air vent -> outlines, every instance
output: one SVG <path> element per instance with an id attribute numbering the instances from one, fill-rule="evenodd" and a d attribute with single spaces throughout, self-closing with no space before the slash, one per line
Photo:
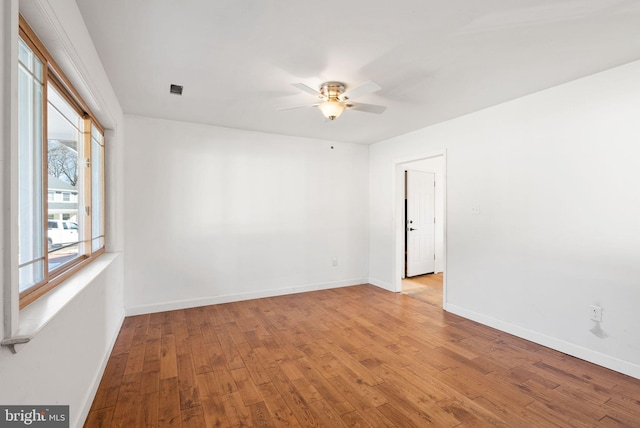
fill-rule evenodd
<path id="1" fill-rule="evenodd" d="M 171 94 L 182 95 L 183 90 L 183 86 L 179 85 L 171 84 L 170 87 L 170 92 Z"/>

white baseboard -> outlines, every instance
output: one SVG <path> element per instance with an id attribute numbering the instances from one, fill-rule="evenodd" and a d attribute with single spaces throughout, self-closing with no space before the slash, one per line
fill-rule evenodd
<path id="1" fill-rule="evenodd" d="M 78 420 L 79 424 L 76 426 L 82 427 L 86 421 L 101 381 L 103 377 L 106 367 L 121 329 L 125 316 L 124 312 L 122 312 L 118 325 L 111 340 L 107 350 L 97 372 L 94 377 L 91 388 L 89 390 L 82 406 Z"/>
<path id="2" fill-rule="evenodd" d="M 205 297 L 175 301 L 171 301 L 146 305 L 133 306 L 125 308 L 126 316 L 140 315 L 145 314 L 175 310 L 226 303 L 291 294 L 329 289 L 364 284 L 368 282 L 365 277 L 355 279 L 304 285 L 288 287 L 277 289 L 264 290 L 233 294 Z"/>
<path id="3" fill-rule="evenodd" d="M 395 288 L 392 284 L 373 278 L 368 278 L 368 283 L 391 292 L 395 292 Z"/>
<path id="4" fill-rule="evenodd" d="M 483 315 L 452 304 L 447 304 L 445 309 L 449 312 L 513 335 L 547 347 L 595 364 L 627 375 L 635 378 L 640 379 L 640 365 L 613 357 L 578 345 L 543 334 L 506 322 Z"/>

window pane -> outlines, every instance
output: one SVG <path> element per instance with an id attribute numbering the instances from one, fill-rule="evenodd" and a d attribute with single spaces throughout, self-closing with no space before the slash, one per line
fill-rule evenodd
<path id="1" fill-rule="evenodd" d="M 29 70 L 32 68 L 30 66 L 31 62 L 31 57 L 32 53 L 28 46 L 21 40 L 19 40 L 18 52 L 18 56 L 19 62 L 23 65 Z"/>
<path id="2" fill-rule="evenodd" d="M 92 251 L 96 251 L 104 246 L 104 230 L 103 207 L 103 156 L 104 152 L 103 141 L 103 137 L 99 130 L 94 126 L 92 126 L 91 150 L 92 184 Z"/>
<path id="3" fill-rule="evenodd" d="M 81 150 L 82 146 L 81 141 L 83 121 L 80 116 L 59 94 L 52 85 L 48 85 L 47 134 L 48 145 L 47 149 L 48 173 L 48 191 L 61 194 L 62 198 L 48 204 L 48 217 L 57 221 L 49 222 L 50 226 L 48 230 L 49 266 L 49 272 L 83 253 L 81 230 L 77 229 L 77 223 L 82 221 L 79 212 L 81 177 L 79 166 L 79 161 L 82 157 Z M 75 228 L 70 228 L 71 222 L 76 224 Z"/>
<path id="4" fill-rule="evenodd" d="M 40 83 L 42 83 L 43 75 L 42 77 L 43 66 L 42 62 L 38 58 L 23 40 L 19 40 L 19 47 L 18 51 L 19 57 L 19 63 Z"/>
<path id="5" fill-rule="evenodd" d="M 26 44 L 20 41 L 19 54 L 18 99 L 18 202 L 19 290 L 23 291 L 44 280 L 43 195 L 42 185 L 43 171 L 42 163 L 43 155 L 43 140 L 42 136 L 43 124 L 43 92 L 42 84 L 31 70 L 42 70 L 42 65 L 38 58 L 34 56 Z"/>
<path id="6" fill-rule="evenodd" d="M 46 50 L 38 50 L 39 40 L 26 28 L 21 17 L 17 54 L 18 60 L 17 92 L 18 104 L 17 118 L 18 126 L 17 181 L 12 188 L 17 194 L 17 206 L 18 266 L 20 308 L 28 305 L 45 293 L 63 279 L 94 258 L 92 253 L 104 250 L 104 140 L 102 128 L 84 105 Z M 91 166 L 95 157 L 95 171 Z"/>

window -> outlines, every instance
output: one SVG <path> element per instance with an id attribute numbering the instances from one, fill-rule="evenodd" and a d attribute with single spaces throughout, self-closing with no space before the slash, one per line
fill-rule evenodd
<path id="1" fill-rule="evenodd" d="M 20 308 L 26 306 L 104 251 L 104 136 L 103 129 L 67 80 L 25 21 L 20 17 L 18 97 L 18 231 Z"/>

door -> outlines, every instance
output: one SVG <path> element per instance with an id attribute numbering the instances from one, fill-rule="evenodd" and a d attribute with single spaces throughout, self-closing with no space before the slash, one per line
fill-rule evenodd
<path id="1" fill-rule="evenodd" d="M 435 272 L 435 211 L 434 207 L 435 199 L 435 174 L 421 171 L 406 171 L 406 220 L 405 224 L 406 236 L 406 276 L 409 277 Z"/>

